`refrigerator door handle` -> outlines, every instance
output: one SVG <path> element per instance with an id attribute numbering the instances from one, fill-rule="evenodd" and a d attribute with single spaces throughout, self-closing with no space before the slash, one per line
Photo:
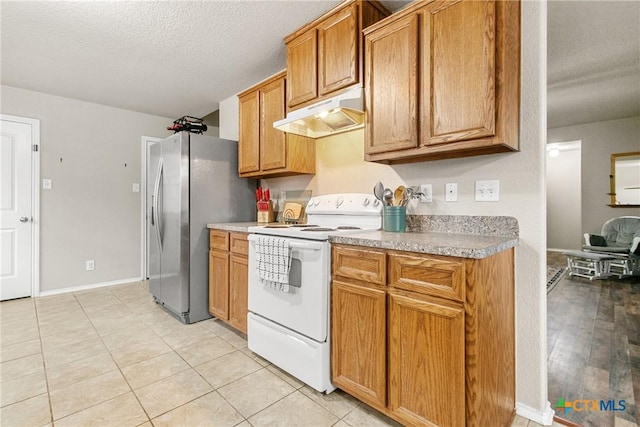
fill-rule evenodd
<path id="1" fill-rule="evenodd" d="M 152 208 L 152 224 L 156 224 L 154 228 L 160 251 L 162 253 L 162 241 L 160 232 L 161 224 L 159 220 L 158 209 L 158 205 L 160 186 L 160 182 L 163 170 L 163 162 L 161 158 L 158 167 L 158 171 L 155 182 L 154 189 L 154 196 L 152 196 L 153 203 Z M 155 221 L 154 218 L 154 213 L 155 215 Z"/>

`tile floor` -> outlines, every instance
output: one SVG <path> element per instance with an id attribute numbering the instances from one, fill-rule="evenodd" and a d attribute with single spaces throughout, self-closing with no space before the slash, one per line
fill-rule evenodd
<path id="1" fill-rule="evenodd" d="M 41 298 L 15 300 L 0 303 L 1 364 L 0 369 L 0 423 L 3 427 L 16 426 L 270 426 L 398 426 L 395 422 L 340 391 L 325 395 L 316 392 L 248 350 L 245 338 L 215 319 L 184 326 L 155 305 L 143 282 Z M 512 426 L 533 427 L 539 425 L 517 416 Z"/>

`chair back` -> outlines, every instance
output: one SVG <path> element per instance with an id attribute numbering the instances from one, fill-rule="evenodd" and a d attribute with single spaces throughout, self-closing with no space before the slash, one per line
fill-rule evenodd
<path id="1" fill-rule="evenodd" d="M 607 242 L 607 246 L 620 247 L 630 247 L 634 237 L 640 237 L 640 217 L 634 216 L 623 216 L 608 220 L 603 225 L 601 234 Z"/>

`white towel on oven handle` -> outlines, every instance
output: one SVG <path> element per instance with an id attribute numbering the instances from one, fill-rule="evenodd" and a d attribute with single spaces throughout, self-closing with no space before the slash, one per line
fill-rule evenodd
<path id="1" fill-rule="evenodd" d="M 291 251 L 288 240 L 275 237 L 259 236 L 256 242 L 256 257 L 260 282 L 266 286 L 284 292 L 289 292 L 289 275 L 291 264 Z"/>

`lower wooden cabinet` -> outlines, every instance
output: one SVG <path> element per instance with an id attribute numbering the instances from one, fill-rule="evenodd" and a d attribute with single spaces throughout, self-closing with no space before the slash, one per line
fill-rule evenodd
<path id="1" fill-rule="evenodd" d="M 386 294 L 384 289 L 361 286 L 334 280 L 332 284 L 332 347 L 341 351 L 332 351 L 332 382 L 337 386 L 353 394 L 369 404 L 384 406 L 386 402 Z"/>
<path id="2" fill-rule="evenodd" d="M 461 304 L 452 304 L 422 295 L 389 291 L 388 298 L 389 403 L 388 408 L 400 420 L 409 425 L 427 425 L 431 423 L 440 426 L 465 426 L 465 413 L 461 410 L 465 405 L 464 376 L 465 369 L 464 356 L 465 339 L 464 334 L 464 310 Z"/>
<path id="3" fill-rule="evenodd" d="M 213 250 L 209 250 L 209 312 L 214 316 L 223 320 L 228 320 L 229 310 L 229 253 Z"/>
<path id="4" fill-rule="evenodd" d="M 248 296 L 248 260 L 247 256 L 242 256 L 234 254 L 230 256 L 229 307 L 229 324 L 239 330 L 246 334 L 247 330 Z"/>
<path id="5" fill-rule="evenodd" d="M 247 330 L 248 296 L 248 248 L 247 233 L 229 232 L 221 230 L 210 230 L 209 273 L 209 310 L 211 314 L 242 332 L 246 334 Z"/>
<path id="6" fill-rule="evenodd" d="M 332 342 L 332 382 L 340 388 L 405 425 L 416 426 L 509 426 L 515 413 L 515 378 L 514 271 L 513 248 L 484 259 L 465 259 L 333 244 L 332 252 L 331 326 Z M 366 278 L 383 277 L 383 284 L 377 284 Z"/>

